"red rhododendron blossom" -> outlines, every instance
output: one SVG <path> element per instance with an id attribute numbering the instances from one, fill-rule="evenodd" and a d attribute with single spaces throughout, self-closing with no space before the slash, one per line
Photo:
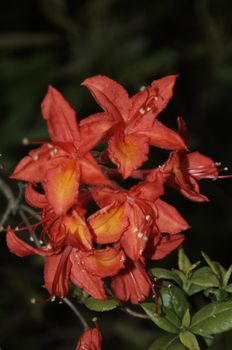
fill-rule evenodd
<path id="1" fill-rule="evenodd" d="M 10 251 L 16 255 L 21 257 L 34 254 L 46 257 L 44 271 L 45 286 L 50 294 L 53 296 L 59 296 L 61 297 L 67 294 L 69 289 L 68 282 L 70 278 L 74 284 L 81 288 L 89 294 L 98 299 L 104 299 L 106 298 L 102 280 L 98 277 L 88 272 L 85 267 L 83 261 L 83 257 L 86 253 L 70 246 L 65 246 L 61 249 L 57 250 L 53 249 L 49 243 L 46 247 L 36 248 L 28 244 L 17 236 L 10 227 L 7 232 L 7 244 Z M 112 276 L 112 268 L 115 272 L 114 260 L 111 264 L 109 270 L 109 276 Z M 96 258 L 96 265 L 98 262 Z M 117 261 L 115 263 L 117 266 Z"/>
<path id="2" fill-rule="evenodd" d="M 104 76 L 97 76 L 86 79 L 82 84 L 90 90 L 93 96 L 106 113 L 114 119 L 116 123 L 111 129 L 109 136 L 109 145 L 108 149 L 110 158 L 118 167 L 124 178 L 130 176 L 131 172 L 139 167 L 148 159 L 149 145 L 151 145 L 166 149 L 172 149 L 177 150 L 186 148 L 183 140 L 177 133 L 166 127 L 156 119 L 157 115 L 164 109 L 172 96 L 176 75 L 171 75 L 158 80 L 154 80 L 147 88 L 130 98 L 122 86 L 110 79 Z"/>
<path id="3" fill-rule="evenodd" d="M 97 203 L 102 209 L 91 216 L 88 220 L 93 232 L 93 236 L 97 243 L 112 243 L 120 240 L 120 242 L 128 257 L 136 261 L 142 254 L 147 242 L 154 223 L 155 215 L 152 204 L 163 192 L 163 186 L 157 187 L 155 183 L 143 182 L 127 191 L 122 189 L 114 189 L 107 187 L 96 188 L 92 190 L 92 194 Z"/>
<path id="4" fill-rule="evenodd" d="M 186 197 L 191 200 L 201 202 L 208 201 L 208 198 L 200 193 L 198 182 L 198 180 L 203 179 L 217 179 L 218 175 L 217 167 L 214 161 L 210 158 L 198 152 L 193 152 L 189 153 L 186 151 L 183 150 L 171 152 L 167 161 L 161 166 L 153 171 L 147 176 L 146 180 L 152 181 L 156 179 L 157 173 L 162 174 L 166 183 L 170 186 L 178 190 Z M 185 140 L 187 136 L 186 126 L 183 118 L 178 117 L 179 132 Z"/>
<path id="5" fill-rule="evenodd" d="M 75 112 L 59 92 L 54 88 L 50 86 L 41 106 L 44 119 L 47 121 L 48 131 L 51 138 L 51 143 L 45 143 L 37 149 L 30 152 L 28 156 L 24 157 L 20 162 L 10 178 L 27 181 L 33 183 L 38 182 L 42 183 L 48 200 L 57 215 L 63 215 L 76 201 L 79 184 L 80 180 L 91 184 L 107 183 L 108 181 L 104 176 L 100 168 L 92 156 L 89 151 L 105 136 L 105 134 L 112 125 L 111 119 L 102 113 L 100 118 L 98 115 L 87 117 L 83 126 L 78 127 Z"/>
<path id="6" fill-rule="evenodd" d="M 90 328 L 84 331 L 79 340 L 77 345 L 76 350 L 101 350 L 102 337 L 100 332 L 98 328 L 96 327 L 94 328 Z"/>
<path id="7" fill-rule="evenodd" d="M 115 295 L 119 300 L 124 301 L 128 301 L 130 300 L 132 304 L 137 304 L 143 301 L 148 297 L 151 286 L 150 280 L 145 270 L 144 263 L 140 260 L 134 262 L 127 258 L 125 269 L 120 271 L 117 275 L 112 278 L 111 287 Z"/>

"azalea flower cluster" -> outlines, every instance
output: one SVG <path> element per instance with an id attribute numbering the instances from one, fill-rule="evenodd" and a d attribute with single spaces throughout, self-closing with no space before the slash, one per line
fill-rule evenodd
<path id="1" fill-rule="evenodd" d="M 163 258 L 180 245 L 184 239 L 183 231 L 189 228 L 188 224 L 175 208 L 161 199 L 166 185 L 174 187 L 191 200 L 202 202 L 209 200 L 199 191 L 198 180 L 205 178 L 217 179 L 218 175 L 217 164 L 211 159 L 197 152 L 189 152 L 187 146 L 186 128 L 183 118 L 178 118 L 179 132 L 175 132 L 160 122 L 157 117 L 172 97 L 176 76 L 172 75 L 154 81 L 131 98 L 120 84 L 104 76 L 96 76 L 87 79 L 81 84 L 89 89 L 92 95 L 103 111 L 87 117 L 77 122 L 75 111 L 55 88 L 50 86 L 41 106 L 43 118 L 46 119 L 50 141 L 44 142 L 20 161 L 10 178 L 26 182 L 25 200 L 32 207 L 38 209 L 42 220 L 30 227 L 40 231 L 41 248 L 22 240 L 20 227 L 14 229 L 9 227 L 7 231 L 7 243 L 10 250 L 20 257 L 35 254 L 45 257 L 44 272 L 45 286 L 51 297 L 63 297 L 69 292 L 69 281 L 96 299 L 106 299 L 107 295 L 104 286 L 105 279 L 110 277 L 110 287 L 114 295 L 120 300 L 136 304 L 146 299 L 152 288 L 152 283 L 146 269 L 146 262 Z M 148 159 L 150 145 L 170 151 L 167 161 L 157 168 L 145 170 L 142 166 Z M 117 177 L 137 179 L 137 184 L 129 189 L 124 188 L 115 180 Z M 101 152 L 93 149 L 104 141 L 107 148 Z M 94 213 L 89 210 L 93 202 L 99 207 Z M 97 334 L 98 344 L 100 339 Z M 95 332 L 91 330 L 88 334 Z"/>

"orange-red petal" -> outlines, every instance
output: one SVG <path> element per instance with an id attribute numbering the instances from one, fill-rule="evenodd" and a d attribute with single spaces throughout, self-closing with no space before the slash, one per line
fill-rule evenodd
<path id="1" fill-rule="evenodd" d="M 74 204 L 77 199 L 78 188 L 79 182 L 79 172 L 77 168 L 77 162 L 74 160 L 65 160 L 54 168 L 49 170 L 46 174 L 48 179 L 44 184 L 45 191 L 48 201 L 54 210 L 57 215 L 64 215 L 70 207 Z"/>
<path id="2" fill-rule="evenodd" d="M 90 225 L 93 231 L 93 236 L 96 242 L 100 244 L 104 244 L 111 243 L 118 241 L 128 225 L 128 221 L 124 215 L 124 205 L 115 205 L 113 202 L 112 204 L 98 211 L 94 214 L 88 219 Z"/>
<path id="3" fill-rule="evenodd" d="M 97 276 L 102 277 L 109 277 L 114 275 L 118 273 L 118 271 L 124 267 L 125 256 L 122 250 L 121 250 L 114 248 L 107 248 L 105 249 L 95 250 L 91 253 L 82 257 L 82 265 L 91 273 Z"/>
<path id="4" fill-rule="evenodd" d="M 109 141 L 109 146 L 108 150 L 110 159 L 117 165 L 120 173 L 126 178 L 130 176 L 131 172 L 139 167 L 148 159 L 147 155 L 149 151 L 148 138 L 143 136 L 134 134 L 130 134 L 125 136 L 119 132 L 111 137 Z"/>

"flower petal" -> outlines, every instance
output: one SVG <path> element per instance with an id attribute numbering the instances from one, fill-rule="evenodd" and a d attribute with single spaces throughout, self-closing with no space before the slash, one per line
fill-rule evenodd
<path id="1" fill-rule="evenodd" d="M 204 155 L 198 152 L 192 152 L 188 154 L 187 153 L 188 165 L 188 172 L 195 178 L 199 180 L 202 179 L 214 179 L 214 180 L 218 178 L 218 171 L 214 161 L 211 158 Z"/>
<path id="2" fill-rule="evenodd" d="M 129 222 L 129 226 L 125 231 L 122 236 L 120 242 L 126 254 L 130 259 L 134 261 L 138 260 L 141 256 L 146 246 L 151 230 L 153 226 L 153 219 L 154 213 L 151 207 L 147 204 L 137 200 L 136 203 L 127 203 L 126 205 L 125 214 L 128 218 Z"/>
<path id="3" fill-rule="evenodd" d="M 64 215 L 70 207 L 74 204 L 77 199 L 77 195 L 79 183 L 79 173 L 77 167 L 77 161 L 73 160 L 66 159 L 65 161 L 61 162 L 54 168 L 50 169 L 47 173 L 47 180 L 44 184 L 45 193 L 47 197 L 48 201 L 54 210 L 57 215 Z"/>
<path id="4" fill-rule="evenodd" d="M 148 138 L 140 135 L 130 134 L 125 136 L 120 132 L 116 132 L 114 136 L 109 139 L 109 146 L 108 150 L 109 152 L 109 156 L 113 163 L 117 165 L 120 173 L 126 178 L 130 176 L 131 172 L 139 167 L 148 159 L 147 155 L 149 151 Z"/>
<path id="5" fill-rule="evenodd" d="M 104 175 L 100 167 L 94 159 L 90 153 L 88 153 L 80 159 L 80 171 L 81 181 L 88 184 L 98 184 L 96 185 L 103 184 L 108 184 L 111 182 Z"/>
<path id="6" fill-rule="evenodd" d="M 106 135 L 109 130 L 113 125 L 115 123 L 113 119 L 109 117 L 106 113 L 97 113 L 81 120 L 80 125 L 81 144 L 79 148 L 79 154 L 84 154 L 86 153 L 95 147 Z"/>
<path id="7" fill-rule="evenodd" d="M 160 232 L 164 233 L 175 234 L 190 228 L 188 224 L 178 212 L 174 207 L 160 199 L 157 199 L 155 203 L 156 210 L 157 212 L 156 223 Z"/>
<path id="8" fill-rule="evenodd" d="M 124 205 L 115 205 L 113 202 L 112 204 L 98 211 L 94 214 L 89 217 L 88 221 L 93 231 L 93 236 L 96 242 L 96 243 L 103 244 L 112 243 L 118 241 L 128 225 L 128 220 L 124 216 Z"/>
<path id="9" fill-rule="evenodd" d="M 95 250 L 91 253 L 84 256 L 83 255 L 82 261 L 82 265 L 91 273 L 97 276 L 102 277 L 109 277 L 114 275 L 118 273 L 118 271 L 124 267 L 125 256 L 122 250 L 120 250 L 116 248 L 107 248 L 105 249 Z"/>
<path id="10" fill-rule="evenodd" d="M 162 173 L 158 173 L 153 175 L 154 182 L 149 182 L 145 181 L 141 182 L 137 185 L 134 186 L 130 189 L 129 194 L 137 198 L 152 202 L 162 195 L 164 193 L 163 178 Z"/>
<path id="11" fill-rule="evenodd" d="M 63 252 L 59 254 L 55 254 L 47 258 L 45 262 L 44 269 L 44 274 L 45 286 L 48 291 L 51 295 L 63 297 L 68 293 L 69 285 L 68 287 L 69 276 L 70 278 L 71 266 L 70 253 L 72 249 L 71 247 L 66 247 Z"/>
<path id="12" fill-rule="evenodd" d="M 172 75 L 164 77 L 158 80 L 154 80 L 147 88 L 133 96 L 131 99 L 132 107 L 130 111 L 130 119 L 141 109 L 146 113 L 147 109 L 152 111 L 155 118 L 166 106 L 171 98 L 173 94 L 173 87 L 176 81 L 177 75 Z"/>
<path id="13" fill-rule="evenodd" d="M 102 208 L 111 205 L 114 201 L 114 203 L 121 204 L 126 200 L 126 192 L 119 189 L 114 189 L 107 186 L 99 186 L 96 188 L 91 188 L 91 193 L 98 206 Z"/>
<path id="14" fill-rule="evenodd" d="M 149 138 L 149 143 L 154 146 L 165 149 L 172 150 L 172 149 L 176 150 L 180 150 L 185 149 L 187 148 L 183 140 L 179 135 L 179 134 L 163 125 L 162 123 L 157 120 L 155 120 L 153 124 L 152 128 L 145 130 L 141 130 L 140 134 Z"/>
<path id="15" fill-rule="evenodd" d="M 148 276 L 141 261 L 133 262 L 128 259 L 124 270 L 120 271 L 117 275 L 112 278 L 111 286 L 113 291 L 115 295 L 119 300 L 126 301 L 130 300 L 132 304 L 137 304 L 143 301 L 148 297 L 150 289 L 151 284 Z"/>
<path id="16" fill-rule="evenodd" d="M 68 236 L 68 242 L 71 246 L 76 247 L 82 250 L 86 250 L 87 251 L 92 249 L 92 241 L 90 232 L 83 216 L 79 214 L 77 210 L 73 210 L 71 214 L 65 216 L 62 222 L 65 226 L 67 230 L 70 234 Z"/>
<path id="17" fill-rule="evenodd" d="M 100 332 L 98 328 L 90 328 L 86 330 L 85 330 L 81 336 L 76 347 L 76 350 L 101 350 L 102 337 Z"/>
<path id="18" fill-rule="evenodd" d="M 87 87 L 90 91 L 97 102 L 102 108 L 106 112 L 110 115 L 112 115 L 115 119 L 120 121 L 122 118 L 127 121 L 128 115 L 128 111 L 130 107 L 130 100 L 126 91 L 122 86 L 111 79 L 105 76 L 98 75 L 87 79 L 80 85 Z"/>
<path id="19" fill-rule="evenodd" d="M 49 86 L 47 93 L 41 105 L 42 114 L 47 123 L 49 134 L 53 141 L 70 142 L 78 141 L 79 135 L 76 118 L 76 114 L 69 104 L 64 98 L 58 90 L 51 86 Z"/>
<path id="20" fill-rule="evenodd" d="M 88 294 L 94 297 L 94 298 L 103 300 L 106 299 L 105 290 L 104 292 L 103 282 L 100 277 L 94 276 L 86 270 L 82 264 L 81 263 L 81 259 L 83 255 L 83 253 L 79 251 L 79 252 L 75 249 L 73 249 L 73 250 L 70 257 L 72 262 L 71 277 L 72 282 L 77 286 L 82 289 Z"/>
<path id="21" fill-rule="evenodd" d="M 159 242 L 154 248 L 154 251 L 152 256 L 150 257 L 149 258 L 153 260 L 157 260 L 162 259 L 172 252 L 174 250 L 180 246 L 184 240 L 185 239 L 185 235 L 181 234 L 174 234 L 176 235 L 171 235 L 163 236 Z"/>
<path id="22" fill-rule="evenodd" d="M 50 249 L 44 248 L 36 248 L 28 244 L 18 237 L 10 227 L 7 230 L 6 240 L 7 244 L 8 247 L 11 252 L 20 257 L 28 256 L 29 255 L 34 254 L 42 256 L 48 256 L 52 254 L 54 252 Z"/>
<path id="23" fill-rule="evenodd" d="M 48 204 L 47 200 L 45 195 L 38 192 L 33 188 L 32 184 L 28 184 L 25 191 L 25 199 L 28 204 L 36 208 L 45 208 Z"/>

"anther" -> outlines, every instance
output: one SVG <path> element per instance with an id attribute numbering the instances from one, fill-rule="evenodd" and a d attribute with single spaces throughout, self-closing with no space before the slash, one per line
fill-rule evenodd
<path id="1" fill-rule="evenodd" d="M 29 143 L 29 139 L 25 137 L 25 138 L 22 139 L 22 144 L 24 145 L 28 145 Z"/>
<path id="2" fill-rule="evenodd" d="M 32 156 L 32 159 L 35 161 L 39 159 L 39 156 L 36 154 Z"/>
<path id="3" fill-rule="evenodd" d="M 53 147 L 53 145 L 49 143 L 47 144 L 48 148 L 52 149 Z"/>
<path id="4" fill-rule="evenodd" d="M 54 302 L 56 300 L 56 296 L 52 296 L 51 298 L 51 302 Z"/>
<path id="5" fill-rule="evenodd" d="M 143 237 L 143 233 L 141 232 L 138 233 L 138 238 L 142 238 Z"/>
<path id="6" fill-rule="evenodd" d="M 151 111 L 151 107 L 147 107 L 146 110 L 147 112 Z"/>
<path id="7" fill-rule="evenodd" d="M 156 95 L 154 98 L 155 101 L 158 101 L 158 97 Z"/>
<path id="8" fill-rule="evenodd" d="M 39 240 L 39 243 L 42 245 L 44 242 L 41 240 Z"/>
<path id="9" fill-rule="evenodd" d="M 146 86 L 141 86 L 139 90 L 142 92 L 143 91 L 146 89 Z"/>
<path id="10" fill-rule="evenodd" d="M 55 148 L 51 150 L 50 154 L 51 156 L 55 156 L 57 153 L 57 149 Z"/>
<path id="11" fill-rule="evenodd" d="M 36 303 L 36 299 L 35 298 L 31 298 L 30 301 L 30 303 L 35 304 Z"/>
<path id="12" fill-rule="evenodd" d="M 221 162 L 215 162 L 214 165 L 218 167 L 221 166 Z"/>
<path id="13" fill-rule="evenodd" d="M 30 235 L 29 240 L 32 242 L 34 242 L 34 238 L 31 236 Z"/>
<path id="14" fill-rule="evenodd" d="M 15 231 L 18 231 L 19 229 L 19 227 L 17 225 L 15 228 Z"/>
<path id="15" fill-rule="evenodd" d="M 133 233 L 137 233 L 138 232 L 138 228 L 136 227 L 134 227 L 132 231 Z"/>
<path id="16" fill-rule="evenodd" d="M 149 221 L 151 217 L 150 215 L 146 215 L 145 218 L 146 221 Z"/>
<path id="17" fill-rule="evenodd" d="M 143 239 L 146 243 L 148 241 L 148 237 L 147 236 L 143 236 Z"/>
<path id="18" fill-rule="evenodd" d="M 228 167 L 225 167 L 221 170 L 228 171 Z"/>
<path id="19" fill-rule="evenodd" d="M 142 114 L 146 113 L 145 112 L 144 108 L 140 108 L 139 112 Z"/>

